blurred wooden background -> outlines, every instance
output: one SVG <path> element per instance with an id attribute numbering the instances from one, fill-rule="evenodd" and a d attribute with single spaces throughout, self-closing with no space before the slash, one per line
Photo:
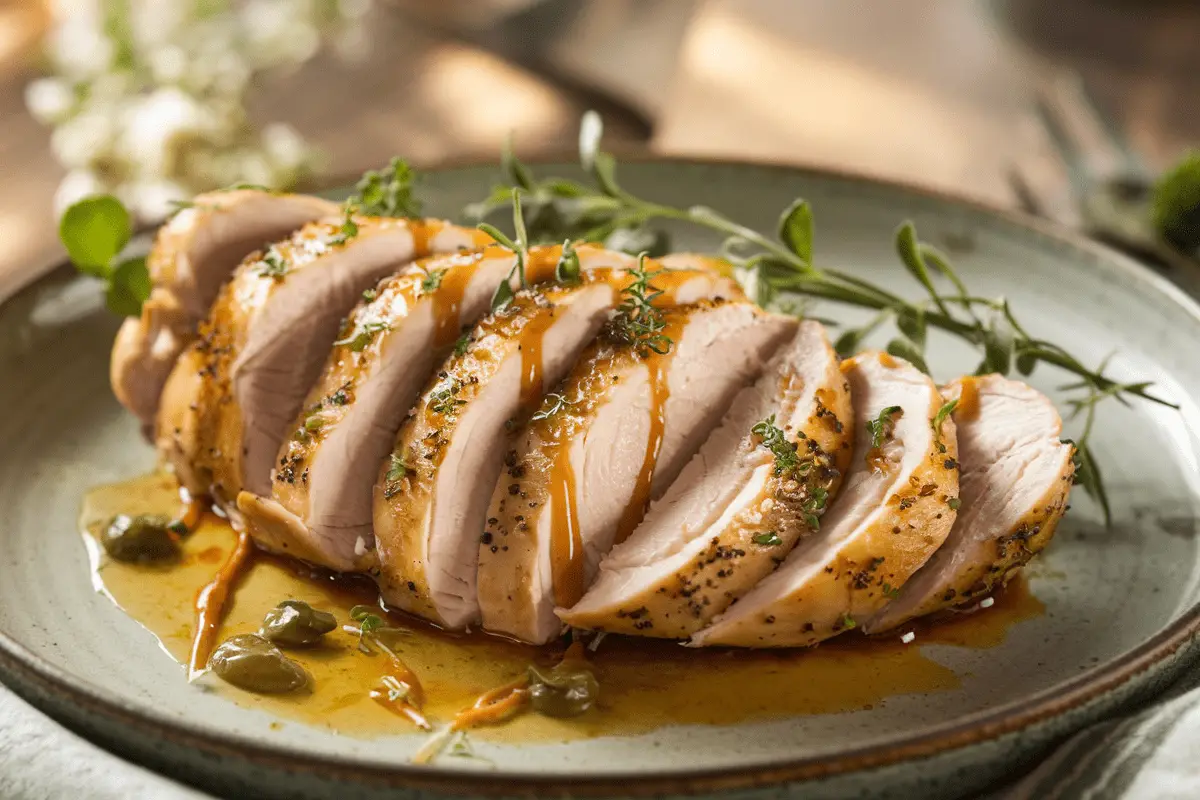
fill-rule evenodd
<path id="1" fill-rule="evenodd" d="M 835 165 L 950 189 L 1003 205 L 1015 202 L 1006 176 L 1013 160 L 1047 147 L 1031 120 L 1031 99 L 1043 80 L 1065 67 L 1077 70 L 1147 164 L 1158 169 L 1200 140 L 1200 2 L 1122 0 L 574 0 L 548 12 L 529 0 L 377 0 L 367 24 L 368 35 L 349 62 L 324 53 L 291 74 L 274 76 L 255 93 L 252 116 L 289 122 L 326 152 L 325 175 L 347 175 L 381 163 L 394 152 L 424 164 L 451 157 L 493 155 L 507 131 L 516 130 L 522 153 L 572 148 L 579 114 L 590 106 L 605 111 L 610 139 L 675 153 L 695 153 Z M 51 200 L 62 172 L 51 155 L 48 132 L 25 111 L 22 89 L 38 72 L 38 44 L 49 19 L 41 4 L 0 0 L 0 284 L 21 280 L 59 257 Z"/>

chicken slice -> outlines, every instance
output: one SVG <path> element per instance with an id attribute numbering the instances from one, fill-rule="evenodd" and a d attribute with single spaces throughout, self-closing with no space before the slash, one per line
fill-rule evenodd
<path id="1" fill-rule="evenodd" d="M 272 497 L 262 497 L 243 491 L 237 503 L 257 541 L 275 552 L 308 553 L 309 559 L 335 570 L 350 571 L 373 549 L 372 487 L 380 466 L 393 446 L 399 426 L 436 367 L 460 341 L 463 325 L 473 325 L 486 310 L 495 290 L 513 270 L 515 255 L 505 248 L 495 247 L 426 259 L 382 282 L 351 314 L 335 347 L 277 456 Z M 530 249 L 525 269 L 527 280 L 537 283 L 553 279 L 563 247 L 557 246 Z M 575 249 L 582 269 L 627 268 L 635 264 L 631 256 L 583 244 Z"/>
<path id="2" fill-rule="evenodd" d="M 229 510 L 242 487 L 261 495 L 270 492 L 270 473 L 279 447 L 328 354 L 343 316 L 352 308 L 364 289 L 415 257 L 485 245 L 490 240 L 484 233 L 439 222 L 364 217 L 357 220 L 358 233 L 345 241 L 336 222 L 310 223 L 290 238 L 248 258 L 226 284 L 191 348 L 198 352 L 204 379 L 196 381 L 197 355 L 185 354 L 172 374 L 165 393 L 173 402 L 159 411 L 158 442 L 166 461 L 174 464 L 185 486 L 194 493 L 207 493 Z"/>
<path id="3" fill-rule="evenodd" d="M 838 497 L 821 522 L 819 532 L 801 539 L 781 566 L 690 639 L 693 646 L 726 645 L 753 647 L 807 646 L 850 629 L 876 612 L 942 544 L 954 521 L 958 495 L 957 452 L 954 423 L 948 418 L 933 426 L 945 401 L 929 378 L 910 365 L 881 353 L 868 353 L 845 362 L 841 367 L 851 386 L 855 407 L 856 451 Z"/>
<path id="4" fill-rule="evenodd" d="M 953 528 L 940 550 L 905 584 L 896 598 L 863 625 L 867 633 L 888 630 L 912 618 L 959 605 L 975 603 L 1003 584 L 1048 543 L 1066 509 L 1073 478 L 1072 445 L 1060 441 L 1061 419 L 1050 400 L 1025 384 L 993 374 L 956 380 L 943 391 L 948 400 L 958 400 L 953 414 L 959 449 L 961 505 Z"/>
<path id="5" fill-rule="evenodd" d="M 853 410 L 849 388 L 821 324 L 806 321 L 775 356 L 756 383 L 741 392 L 703 447 L 627 541 L 617 545 L 601 563 L 598 579 L 578 604 L 558 615 L 571 626 L 638 635 L 682 639 L 692 635 L 772 572 L 801 538 L 808 535 L 837 493 L 851 460 Z"/>
<path id="6" fill-rule="evenodd" d="M 607 330 L 588 350 L 562 384 L 545 400 L 529 426 L 505 443 L 505 469 L 492 495 L 479 551 L 478 592 L 484 628 L 533 643 L 544 643 L 559 634 L 563 625 L 554 613 L 555 604 L 571 606 L 595 576 L 600 560 L 616 541 L 626 538 L 640 521 L 648 503 L 668 488 L 741 389 L 756 378 L 773 351 L 796 330 L 795 319 L 766 313 L 747 302 L 706 301 L 664 312 L 665 332 L 674 343 L 664 355 L 631 344 Z"/>
<path id="7" fill-rule="evenodd" d="M 284 237 L 309 222 L 338 214 L 338 205 L 315 197 L 241 189 L 202 194 L 161 227 L 146 262 L 153 286 L 140 316 L 127 319 L 118 332 L 110 364 L 111 383 L 117 399 L 146 425 L 152 424 L 164 385 L 180 353 L 195 338 L 197 325 L 207 314 L 222 285 L 246 255 L 268 243 Z"/>
<path id="8" fill-rule="evenodd" d="M 631 281 L 626 272 L 593 270 L 578 285 L 522 292 L 506 307 L 486 318 L 474 332 L 464 353 L 452 356 L 427 387 L 403 426 L 374 487 L 374 526 L 381 573 L 377 577 L 385 600 L 452 630 L 476 623 L 480 616 L 476 587 L 479 540 L 484 528 L 490 492 L 501 474 L 507 433 L 537 409 L 546 388 L 558 384 L 599 330 Z M 711 272 L 679 270 L 659 274 L 653 286 L 664 290 L 660 304 L 685 303 L 713 297 L 742 297 L 736 284 Z"/>

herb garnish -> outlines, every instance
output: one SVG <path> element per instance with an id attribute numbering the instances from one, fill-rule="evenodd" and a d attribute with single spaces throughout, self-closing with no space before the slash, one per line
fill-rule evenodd
<path id="1" fill-rule="evenodd" d="M 363 291 L 362 295 L 362 299 L 367 302 L 371 302 L 375 300 L 378 295 L 378 291 L 375 289 L 368 289 Z"/>
<path id="2" fill-rule="evenodd" d="M 793 471 L 799 462 L 796 443 L 787 440 L 784 431 L 775 425 L 776 418 L 773 414 L 751 427 L 751 433 L 760 438 L 760 445 L 771 452 L 775 460 L 775 475 L 781 475 Z"/>
<path id="3" fill-rule="evenodd" d="M 414 219 L 421 215 L 422 204 L 414 192 L 417 176 L 405 160 L 397 157 L 392 159 L 387 167 L 380 171 L 366 171 L 356 186 L 356 193 L 351 199 L 362 215 Z"/>
<path id="4" fill-rule="evenodd" d="M 515 257 L 513 267 L 503 281 L 496 288 L 491 303 L 491 309 L 495 311 L 507 305 L 516 296 L 512 287 L 514 276 L 518 278 L 520 289 L 528 287 L 525 268 L 528 255 L 528 236 L 522 213 L 520 189 L 514 187 L 511 192 L 514 231 L 516 236 L 515 242 L 497 228 L 487 223 L 478 223 L 478 229 L 488 234 L 498 243 L 512 251 Z"/>
<path id="5" fill-rule="evenodd" d="M 555 278 L 559 283 L 566 284 L 578 282 L 581 277 L 581 264 L 574 245 L 569 239 L 563 242 L 561 254 L 555 269 Z"/>
<path id="6" fill-rule="evenodd" d="M 459 337 L 454 346 L 454 355 L 461 357 L 466 353 L 472 340 L 471 335 L 468 331 L 468 333 L 464 333 Z"/>
<path id="7" fill-rule="evenodd" d="M 887 437 L 891 436 L 895 424 L 894 417 L 903 413 L 900 406 L 890 406 L 883 409 L 876 419 L 870 420 L 866 423 L 866 428 L 871 436 L 871 446 L 876 449 L 880 448 Z"/>
<path id="8" fill-rule="evenodd" d="M 118 261 L 117 257 L 129 242 L 132 227 L 130 215 L 120 201 L 108 194 L 83 199 L 69 207 L 60 220 L 59 237 L 79 272 L 102 279 L 106 288 L 106 306 L 112 313 L 122 316 L 139 316 L 144 302 L 149 298 L 152 285 L 144 257 L 129 258 Z"/>
<path id="9" fill-rule="evenodd" d="M 766 531 L 768 532 L 758 534 L 752 537 L 752 541 L 757 544 L 764 546 L 769 546 L 773 547 L 782 544 L 782 540 L 775 531 Z"/>
<path id="10" fill-rule="evenodd" d="M 366 654 L 371 652 L 364 639 L 385 625 L 384 620 L 376 612 L 375 608 L 365 605 L 355 605 L 350 611 L 350 619 L 359 623 L 357 630 L 359 635 L 358 648 Z"/>
<path id="11" fill-rule="evenodd" d="M 608 324 L 609 335 L 618 341 L 632 347 L 645 356 L 650 351 L 663 356 L 668 353 L 675 342 L 663 332 L 666 324 L 661 311 L 652 302 L 664 293 L 649 282 L 662 273 L 662 269 L 650 271 L 645 269 L 646 253 L 640 253 L 636 267 L 627 271 L 633 282 L 622 290 L 625 297 Z"/>
<path id="12" fill-rule="evenodd" d="M 546 396 L 540 409 L 531 417 L 531 421 L 539 421 L 547 419 L 566 409 L 568 406 L 573 405 L 573 402 L 566 399 L 563 395 L 556 393 L 551 393 Z"/>
<path id="13" fill-rule="evenodd" d="M 892 587 L 889 583 L 885 582 L 882 585 L 882 591 L 885 596 L 890 599 L 895 599 L 899 597 L 900 593 L 900 588 L 896 587 Z"/>
<path id="14" fill-rule="evenodd" d="M 857 627 L 856 621 L 847 613 L 845 613 L 839 622 L 838 630 L 844 631 L 853 629 Z"/>
<path id="15" fill-rule="evenodd" d="M 817 532 L 820 528 L 819 514 L 824 511 L 828 500 L 828 492 L 826 488 L 819 486 L 814 486 L 809 495 L 802 505 L 802 509 L 806 523 L 812 532 Z"/>
<path id="16" fill-rule="evenodd" d="M 946 448 L 942 438 L 942 426 L 946 419 L 950 417 L 960 401 L 956 398 L 946 402 L 941 406 L 931 422 L 935 441 L 939 453 L 946 453 Z"/>
<path id="17" fill-rule="evenodd" d="M 599 149 L 603 123 L 593 111 L 583 117 L 580 138 L 580 162 L 591 184 L 555 177 L 539 178 L 506 146 L 501 164 L 508 186 L 496 189 L 484 202 L 468 207 L 468 215 L 481 217 L 506 205 L 510 189 L 517 188 L 525 195 L 537 240 L 560 241 L 565 237 L 580 241 L 603 242 L 616 231 L 647 231 L 650 224 L 665 220 L 688 223 L 726 236 L 721 253 L 733 264 L 747 292 L 763 305 L 782 309 L 782 303 L 798 295 L 876 310 L 877 316 L 862 327 L 847 331 L 838 340 L 838 351 L 846 356 L 859 349 L 867 335 L 891 320 L 900 333 L 888 343 L 887 351 L 924 368 L 925 332 L 928 327 L 938 328 L 977 348 L 984 355 L 977 372 L 1009 373 L 1013 368 L 1025 377 L 1045 363 L 1076 375 L 1088 397 L 1137 397 L 1174 408 L 1179 406 L 1150 392 L 1148 383 L 1120 383 L 1107 375 L 1104 365 L 1092 371 L 1062 347 L 1031 335 L 1020 323 L 1006 299 L 973 295 L 942 252 L 920 239 L 909 221 L 897 228 L 894 246 L 902 264 L 928 297 L 912 302 L 884 287 L 843 271 L 817 267 L 813 262 L 812 215 L 810 205 L 798 198 L 781 214 L 775 240 L 706 207 L 677 208 L 636 197 L 617 183 L 615 158 Z M 1108 506 L 1085 435 L 1077 443 L 1083 487 L 1103 506 Z M 943 293 L 937 283 L 948 282 L 950 291 Z"/>
<path id="18" fill-rule="evenodd" d="M 254 269 L 256 274 L 279 281 L 289 272 L 290 268 L 288 264 L 274 247 L 270 247 L 263 255 Z"/>
<path id="19" fill-rule="evenodd" d="M 343 221 L 336 234 L 327 241 L 331 246 L 340 246 L 345 244 L 351 239 L 357 236 L 359 232 L 359 227 L 354 218 L 358 212 L 358 208 L 353 198 L 347 200 L 343 207 L 344 215 Z"/>
<path id="20" fill-rule="evenodd" d="M 465 404 L 465 400 L 459 399 L 457 396 L 462 386 L 458 381 L 448 380 L 439 385 L 430 395 L 429 406 L 434 413 L 445 415 L 452 413 L 457 406 Z"/>
<path id="21" fill-rule="evenodd" d="M 440 286 L 447 269 L 435 269 L 428 272 L 421 281 L 421 286 L 422 292 L 427 293 L 436 291 Z"/>
<path id="22" fill-rule="evenodd" d="M 961 507 L 961 499 L 957 497 L 947 499 L 947 505 L 951 510 L 956 511 Z"/>
<path id="23" fill-rule="evenodd" d="M 377 333 L 391 330 L 391 325 L 383 321 L 373 321 L 361 325 L 355 328 L 348 337 L 333 342 L 334 346 L 346 346 L 353 352 L 362 352 L 371 342 Z"/>

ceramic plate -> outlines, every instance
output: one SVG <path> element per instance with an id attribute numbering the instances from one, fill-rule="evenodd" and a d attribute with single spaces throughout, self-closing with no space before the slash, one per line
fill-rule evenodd
<path id="1" fill-rule="evenodd" d="M 1110 367 L 1121 377 L 1153 380 L 1181 409 L 1109 403 L 1100 411 L 1094 442 L 1105 471 L 1116 521 L 1109 530 L 1082 491 L 1050 549 L 1028 570 L 1030 590 L 1046 610 L 1009 628 L 1001 644 L 985 649 L 916 642 L 923 655 L 954 672 L 956 688 L 899 694 L 866 708 L 726 726 L 674 726 L 635 736 L 517 745 L 483 744 L 494 768 L 440 763 L 423 769 L 405 763 L 417 740 L 409 734 L 362 741 L 271 718 L 185 684 L 182 672 L 147 632 L 93 590 L 75 519 L 85 489 L 148 471 L 154 456 L 108 389 L 108 351 L 117 322 L 103 311 L 98 286 L 63 269 L 29 287 L 0 308 L 0 380 L 5 401 L 0 428 L 0 677 L 31 702 L 116 752 L 213 790 L 285 797 L 341 797 L 564 794 L 591 795 L 777 794 L 802 786 L 806 796 L 924 792 L 926 796 L 958 795 L 1000 779 L 1069 731 L 1159 688 L 1190 662 L 1200 622 L 1196 514 L 1200 371 L 1192 343 L 1200 341 L 1200 308 L 1165 280 L 1128 260 L 1068 234 L 923 190 L 817 171 L 736 164 L 653 161 L 624 165 L 623 180 L 635 192 L 681 206 L 702 202 L 769 231 L 779 210 L 797 195 L 810 199 L 816 212 L 818 260 L 910 293 L 914 289 L 891 249 L 893 228 L 903 219 L 913 219 L 923 238 L 944 248 L 977 294 L 1006 295 L 1034 335 L 1061 343 L 1092 365 L 1115 351 Z M 455 216 L 464 203 L 483 197 L 496 178 L 492 168 L 470 167 L 430 172 L 424 185 L 433 213 Z M 935 338 L 929 359 L 941 379 L 972 371 L 977 359 L 959 342 Z M 673 232 L 675 249 L 709 249 L 715 242 L 681 229 Z M 1052 396 L 1064 376 L 1046 368 L 1031 381 Z M 859 317 L 831 307 L 822 312 L 851 322 Z"/>

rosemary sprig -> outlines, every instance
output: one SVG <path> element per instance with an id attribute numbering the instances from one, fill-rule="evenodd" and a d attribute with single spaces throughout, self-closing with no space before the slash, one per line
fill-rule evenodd
<path id="1" fill-rule="evenodd" d="M 666 323 L 662 313 L 652 302 L 664 293 L 652 285 L 651 281 L 664 271 L 645 269 L 646 252 L 638 256 L 638 265 L 627 272 L 633 281 L 621 291 L 625 296 L 607 326 L 608 334 L 615 340 L 633 348 L 643 355 L 653 352 L 660 355 L 668 354 L 674 342 L 664 331 Z"/>
<path id="2" fill-rule="evenodd" d="M 591 184 L 555 177 L 540 179 L 506 147 L 502 159 L 502 171 L 508 184 L 466 210 L 469 215 L 482 216 L 503 206 L 510 192 L 518 189 L 536 213 L 536 236 L 557 242 L 564 238 L 602 243 L 619 231 L 644 235 L 654 222 L 671 221 L 687 223 L 724 235 L 722 254 L 733 263 L 744 287 L 762 306 L 784 311 L 789 300 L 797 296 L 831 301 L 876 311 L 874 318 L 862 327 L 847 331 L 838 339 L 838 351 L 845 355 L 855 352 L 869 335 L 890 321 L 897 330 L 885 349 L 927 371 L 925 345 L 930 326 L 955 336 L 977 349 L 982 356 L 976 372 L 1029 375 L 1043 363 L 1076 375 L 1090 402 L 1088 413 L 1100 399 L 1136 397 L 1173 408 L 1179 406 L 1155 394 L 1146 382 L 1121 382 L 1107 374 L 1104 364 L 1093 371 L 1059 345 L 1033 336 L 1023 327 L 1006 299 L 974 296 L 942 252 L 920 239 L 912 222 L 903 222 L 895 233 L 895 249 L 902 265 L 921 288 L 925 297 L 913 301 L 847 272 L 815 266 L 813 255 L 813 215 L 808 202 L 798 198 L 782 212 L 774 239 L 704 206 L 677 208 L 637 197 L 622 187 L 616 177 L 616 159 L 600 149 L 602 125 L 598 115 L 588 111 L 581 124 L 580 162 Z M 1107 499 L 1087 442 L 1092 428 L 1086 424 L 1076 445 L 1082 465 L 1076 480 L 1107 510 Z"/>

